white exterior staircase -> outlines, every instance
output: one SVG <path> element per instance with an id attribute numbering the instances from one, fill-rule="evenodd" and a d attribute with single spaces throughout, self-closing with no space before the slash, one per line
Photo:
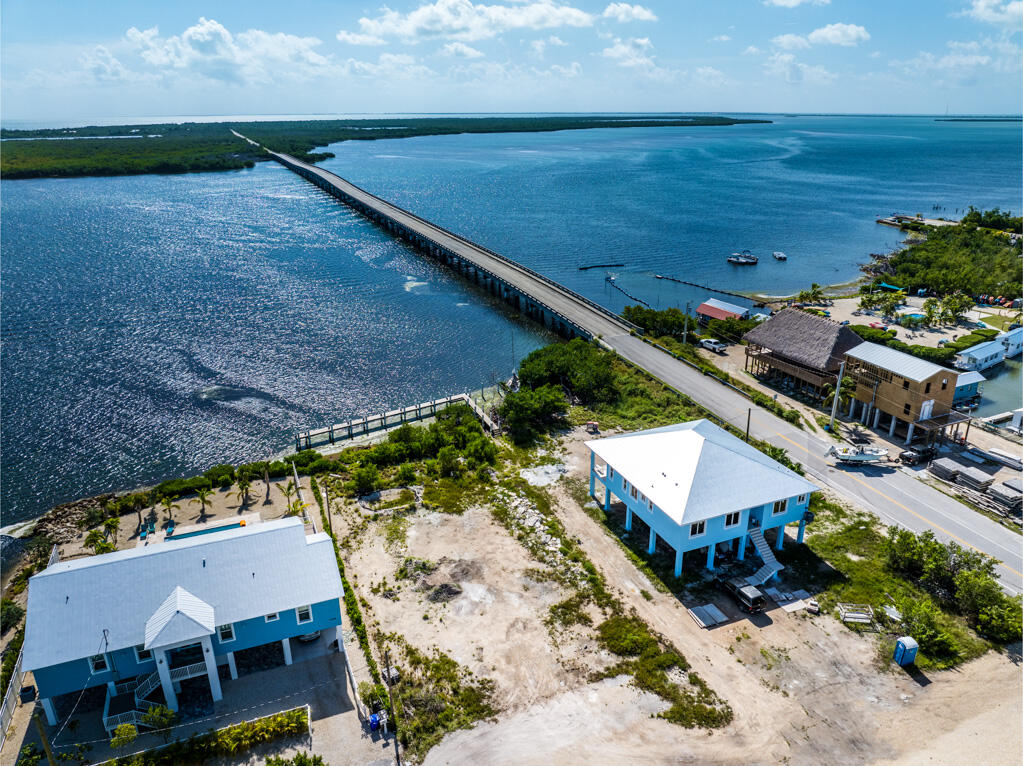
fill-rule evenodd
<path id="1" fill-rule="evenodd" d="M 750 585 L 759 586 L 768 580 L 784 567 L 778 561 L 766 540 L 760 527 L 751 527 L 748 534 L 764 563 L 762 567 L 755 573 L 746 579 Z"/>
<path id="2" fill-rule="evenodd" d="M 144 726 L 142 717 L 154 703 L 146 698 L 161 685 L 160 677 L 156 671 L 140 679 L 135 679 L 115 685 L 116 695 L 133 694 L 136 709 L 113 715 L 107 714 L 111 698 L 108 692 L 103 719 L 105 728 L 111 733 L 119 724 L 129 723 L 138 726 Z"/>

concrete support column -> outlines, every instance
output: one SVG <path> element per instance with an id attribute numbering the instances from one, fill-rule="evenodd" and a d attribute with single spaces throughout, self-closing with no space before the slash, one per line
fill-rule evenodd
<path id="1" fill-rule="evenodd" d="M 655 530 L 651 527 L 649 535 L 649 541 L 648 546 L 647 553 L 651 555 L 655 552 L 656 546 L 656 542 L 657 536 Z"/>
<path id="2" fill-rule="evenodd" d="M 898 420 L 896 416 L 892 415 L 891 417 L 891 421 L 888 432 L 889 437 L 892 437 L 894 433 Z"/>
<path id="3" fill-rule="evenodd" d="M 234 653 L 230 651 L 227 655 L 229 671 L 230 671 L 230 676 L 232 680 L 238 680 L 238 675 L 237 668 Z"/>
<path id="4" fill-rule="evenodd" d="M 848 413 L 848 418 L 852 418 L 855 411 L 857 400 L 851 397 L 850 402 Z"/>
<path id="5" fill-rule="evenodd" d="M 863 408 L 861 420 L 863 425 L 868 425 L 869 419 L 874 405 L 872 404 L 865 404 Z"/>
<path id="6" fill-rule="evenodd" d="M 178 707 L 176 695 L 170 677 L 169 662 L 165 651 L 157 649 L 153 652 L 157 663 L 157 670 L 160 677 L 161 685 L 166 701 L 166 706 L 172 710 L 177 711 Z"/>
<path id="7" fill-rule="evenodd" d="M 747 547 L 747 533 L 743 533 L 743 534 L 739 539 L 739 544 L 737 560 L 742 561 L 744 560 Z"/>
<path id="8" fill-rule="evenodd" d="M 801 520 L 799 523 L 797 538 L 797 543 L 803 543 L 806 524 L 806 520 Z"/>
<path id="9" fill-rule="evenodd" d="M 684 552 L 680 550 L 676 550 L 675 562 L 674 571 L 674 575 L 676 578 L 680 577 L 682 570 L 683 564 Z"/>
<path id="10" fill-rule="evenodd" d="M 907 436 L 904 443 L 906 445 L 910 445 L 914 434 L 915 423 L 909 423 Z"/>
<path id="11" fill-rule="evenodd" d="M 285 664 L 289 666 L 293 663 L 290 642 L 290 638 L 285 637 L 281 642 L 284 654 Z"/>
<path id="12" fill-rule="evenodd" d="M 707 557 L 706 568 L 711 571 L 715 570 L 714 563 L 716 544 L 712 544 L 707 546 Z"/>
<path id="13" fill-rule="evenodd" d="M 595 463 L 595 454 L 591 450 L 590 461 L 589 493 L 590 498 L 595 498 L 595 482 L 596 478 Z"/>
<path id="14" fill-rule="evenodd" d="M 219 702 L 223 698 L 216 661 L 209 636 L 202 639 L 202 646 L 210 687 L 212 697 L 214 702 Z"/>
<path id="15" fill-rule="evenodd" d="M 40 701 L 42 707 L 48 724 L 54 727 L 58 723 L 53 703 L 51 698 L 41 698 Z"/>
<path id="16" fill-rule="evenodd" d="M 785 527 L 780 525 L 777 529 L 777 539 L 775 545 L 775 551 L 782 551 L 785 537 Z"/>
<path id="17" fill-rule="evenodd" d="M 632 527 L 632 511 L 630 507 L 626 506 L 626 516 L 625 527 L 626 531 L 631 531 Z"/>
<path id="18" fill-rule="evenodd" d="M 604 491 L 604 499 L 603 508 L 606 512 L 610 509 L 611 497 L 611 492 L 607 484 L 605 484 Z"/>
<path id="19" fill-rule="evenodd" d="M 112 681 L 108 681 L 106 685 L 107 687 L 108 694 L 112 697 L 116 695 L 116 684 Z"/>
<path id="20" fill-rule="evenodd" d="M 880 409 L 875 408 L 874 416 L 873 421 L 872 427 L 875 431 L 878 427 L 881 413 Z"/>

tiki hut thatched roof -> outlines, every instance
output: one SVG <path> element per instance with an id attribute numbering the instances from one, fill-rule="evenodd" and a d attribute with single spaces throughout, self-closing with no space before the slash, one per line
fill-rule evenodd
<path id="1" fill-rule="evenodd" d="M 785 309 L 744 335 L 744 341 L 768 349 L 777 356 L 818 371 L 837 371 L 845 353 L 864 341 L 850 329 L 828 319 L 796 309 Z"/>

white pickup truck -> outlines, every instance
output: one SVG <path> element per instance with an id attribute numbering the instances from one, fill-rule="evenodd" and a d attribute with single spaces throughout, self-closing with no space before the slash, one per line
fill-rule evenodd
<path id="1" fill-rule="evenodd" d="M 719 354 L 724 354 L 727 347 L 725 344 L 718 340 L 710 338 L 700 340 L 698 345 L 703 348 L 713 351 Z"/>

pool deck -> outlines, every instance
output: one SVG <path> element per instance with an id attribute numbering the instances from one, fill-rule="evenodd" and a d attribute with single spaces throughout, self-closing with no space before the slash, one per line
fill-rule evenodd
<path id="1" fill-rule="evenodd" d="M 249 512 L 230 519 L 213 519 L 208 523 L 201 523 L 176 527 L 174 533 L 169 537 L 171 541 L 193 533 L 210 533 L 221 528 L 228 529 L 239 527 L 244 520 L 245 527 L 263 522 L 258 512 Z M 158 544 L 168 540 L 168 535 L 165 528 L 157 528 L 155 532 L 137 541 L 136 547 L 145 547 L 151 544 Z"/>

